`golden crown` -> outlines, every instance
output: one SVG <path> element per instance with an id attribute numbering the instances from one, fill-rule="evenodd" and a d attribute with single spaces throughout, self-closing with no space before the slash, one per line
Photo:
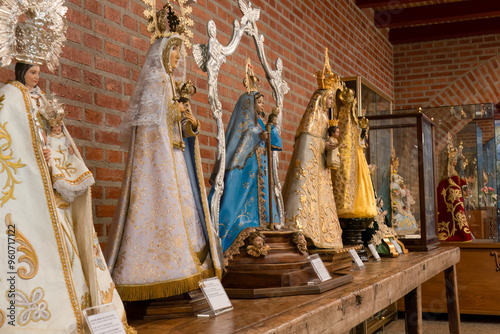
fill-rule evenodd
<path id="1" fill-rule="evenodd" d="M 179 35 L 183 40 L 188 49 L 191 45 L 190 40 L 193 36 L 193 32 L 188 28 L 193 26 L 194 24 L 193 20 L 188 17 L 192 12 L 192 7 L 185 5 L 189 0 L 177 0 L 180 8 L 180 14 L 175 11 L 170 1 L 168 0 L 161 10 L 156 11 L 156 0 L 142 0 L 149 8 L 144 10 L 144 14 L 148 21 L 147 30 L 152 33 L 150 41 L 152 45 L 157 39 L 164 37 L 170 37 L 175 34 Z"/>
<path id="2" fill-rule="evenodd" d="M 66 39 L 64 35 L 67 29 L 65 18 L 67 7 L 63 6 L 64 0 L 18 0 L 16 1 L 4 1 L 0 7 L 0 54 L 2 66 L 8 66 L 11 62 L 12 57 L 21 62 L 29 64 L 40 65 L 47 63 L 48 69 L 53 72 L 58 63 L 63 44 Z M 19 21 L 20 18 L 24 18 L 24 22 Z"/>
<path id="3" fill-rule="evenodd" d="M 329 49 L 325 48 L 325 62 L 322 71 L 318 71 L 316 74 L 318 86 L 319 89 L 329 89 L 333 87 L 336 82 L 340 81 L 340 77 L 332 72 L 328 56 L 328 50 Z"/>
<path id="4" fill-rule="evenodd" d="M 446 154 L 448 158 L 452 158 L 456 157 L 457 149 L 454 147 L 453 140 L 452 136 L 450 132 L 448 132 L 447 139 L 447 141 Z"/>
<path id="5" fill-rule="evenodd" d="M 190 99 L 190 97 L 196 93 L 196 88 L 191 81 L 192 80 L 187 80 L 184 84 L 180 85 L 179 91 L 179 95 L 181 98 L 185 98 Z"/>
<path id="6" fill-rule="evenodd" d="M 364 117 L 363 117 L 359 119 L 359 124 L 362 129 L 368 129 L 369 127 L 369 120 Z"/>
<path id="7" fill-rule="evenodd" d="M 243 81 L 243 83 L 246 88 L 248 93 L 252 92 L 253 91 L 258 91 L 258 88 L 261 82 L 261 80 L 255 76 L 251 62 L 250 58 L 247 58 L 246 62 L 245 63 L 245 77 Z"/>
<path id="8" fill-rule="evenodd" d="M 339 122 L 339 120 L 337 119 L 332 119 L 330 120 L 329 121 L 329 126 L 338 126 Z"/>
<path id="9" fill-rule="evenodd" d="M 48 100 L 48 104 L 45 109 L 45 113 L 44 117 L 46 118 L 49 123 L 51 127 L 59 126 L 63 124 L 63 120 L 65 115 L 66 115 L 66 111 L 64 109 L 64 104 L 60 103 L 54 95 L 51 100 Z"/>

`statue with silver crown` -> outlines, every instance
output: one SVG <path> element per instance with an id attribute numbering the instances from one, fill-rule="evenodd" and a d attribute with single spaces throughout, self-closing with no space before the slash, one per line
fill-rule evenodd
<path id="1" fill-rule="evenodd" d="M 5 1 L 0 8 L 0 54 L 2 66 L 9 66 L 12 57 L 17 60 L 15 67 L 15 80 L 7 82 L 0 90 L 0 183 L 2 190 L 0 201 L 0 218 L 6 227 L 0 239 L 0 246 L 9 256 L 8 261 L 1 261 L 0 297 L 0 332 L 10 328 L 19 333 L 83 333 L 85 328 L 83 310 L 90 307 L 111 304 L 115 307 L 128 333 L 136 332 L 127 325 L 124 308 L 104 260 L 92 220 L 90 187 L 94 181 L 63 121 L 64 109 L 55 98 L 49 100 L 38 86 L 40 66 L 45 63 L 51 72 L 56 68 L 65 38 L 66 25 L 64 16 L 67 10 L 62 1 L 42 0 Z"/>
<path id="2" fill-rule="evenodd" d="M 121 298 L 127 301 L 150 300 L 174 296 L 198 289 L 200 280 L 215 276 L 222 277 L 222 257 L 219 238 L 211 222 L 203 177 L 198 138 L 200 124 L 191 111 L 189 103 L 191 94 L 197 92 L 191 82 L 185 82 L 186 62 L 186 47 L 190 46 L 192 20 L 187 16 L 192 12 L 184 0 L 179 1 L 181 13 L 176 12 L 170 2 L 157 12 L 154 0 L 143 0 L 150 8 L 144 12 L 149 20 L 148 29 L 152 34 L 150 47 L 140 73 L 126 113 L 121 124 L 121 137 L 124 145 L 128 145 L 128 158 L 120 197 L 112 224 L 105 255 Z"/>
<path id="3" fill-rule="evenodd" d="M 255 231 L 268 229 L 272 222 L 280 223 L 281 219 L 277 206 L 277 199 L 273 191 L 272 169 L 268 163 L 268 159 L 273 159 L 272 151 L 282 151 L 281 137 L 276 126 L 276 120 L 279 112 L 279 108 L 274 108 L 267 121 L 265 118 L 264 105 L 264 95 L 258 91 L 258 85 L 260 81 L 254 74 L 250 59 L 247 59 L 245 67 L 245 78 L 243 82 L 248 92 L 243 93 L 236 103 L 226 131 L 226 158 L 224 179 L 225 187 L 220 203 L 219 224 L 219 231 L 226 265 L 235 255 L 240 253 L 240 247 L 245 244 L 245 240 Z M 215 166 L 211 179 L 214 180 L 218 165 Z M 214 189 L 212 187 L 210 199 L 213 195 Z"/>

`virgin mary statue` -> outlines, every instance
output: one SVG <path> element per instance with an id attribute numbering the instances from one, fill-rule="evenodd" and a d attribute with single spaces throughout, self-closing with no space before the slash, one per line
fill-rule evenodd
<path id="1" fill-rule="evenodd" d="M 286 226 L 295 229 L 300 230 L 319 248 L 342 248 L 341 229 L 338 220 L 334 196 L 332 190 L 332 183 L 330 170 L 326 165 L 326 151 L 336 148 L 326 141 L 329 124 L 327 112 L 333 105 L 334 97 L 337 91 L 343 89 L 338 77 L 331 71 L 327 52 L 325 52 L 325 65 L 322 71 L 317 72 L 318 88 L 314 93 L 303 116 L 296 134 L 293 155 L 287 173 L 283 190 L 284 205 L 286 214 L 285 219 Z"/>
<path id="2" fill-rule="evenodd" d="M 221 275 L 221 261 L 220 242 L 211 223 L 203 177 L 197 136 L 200 126 L 187 107 L 189 101 L 183 93 L 181 99 L 175 87 L 174 71 L 182 81 L 185 71 L 185 62 L 182 36 L 176 31 L 185 31 L 185 27 L 173 25 L 170 21 L 157 26 L 169 27 L 173 31 L 160 34 L 161 28 L 157 28 L 158 37 L 148 51 L 125 117 L 122 123 L 122 130 L 129 143 L 128 159 L 119 203 L 113 219 L 111 232 L 105 254 L 113 279 L 122 298 L 128 301 L 164 298 L 197 289 L 200 279 Z M 168 2 L 162 10 L 173 11 Z M 153 17 L 166 18 L 166 12 Z"/>
<path id="3" fill-rule="evenodd" d="M 54 112 L 61 112 L 58 105 L 48 99 L 38 85 L 41 64 L 48 63 L 48 68 L 52 69 L 58 64 L 59 54 L 54 46 L 62 44 L 65 29 L 57 31 L 56 27 L 65 27 L 63 15 L 66 9 L 60 1 L 47 7 L 35 5 L 24 14 L 27 18 L 23 25 L 11 27 L 15 34 L 4 46 L 0 53 L 4 66 L 9 64 L 11 55 L 18 60 L 15 67 L 15 80 L 7 82 L 0 90 L 0 216 L 3 227 L 0 234 L 0 247 L 3 258 L 0 265 L 0 333 L 24 333 L 83 334 L 85 328 L 83 311 L 87 308 L 112 303 L 129 333 L 136 332 L 127 326 L 123 306 L 104 261 L 92 219 L 90 186 L 93 182 L 74 141 L 61 120 L 61 130 L 67 141 L 67 146 L 58 147 L 59 152 L 73 150 L 73 161 L 61 159 L 55 163 L 56 157 L 47 146 L 47 135 L 50 130 L 49 116 Z M 71 178 L 73 185 L 79 186 L 79 192 L 69 199 L 63 197 L 53 186 L 50 167 Z M 18 6 L 13 2 L 6 2 L 0 8 L 1 13 L 15 13 L 11 6 Z M 49 29 L 43 31 L 46 40 L 39 40 L 40 26 Z M 5 16 L 0 14 L 0 25 L 4 24 Z M 1 41 L 7 32 L 3 30 L 0 34 Z M 46 52 L 55 56 L 50 59 Z"/>
<path id="4" fill-rule="evenodd" d="M 259 80 L 254 76 L 248 59 L 246 67 L 246 75 L 245 84 L 248 91 L 241 95 L 234 108 L 226 133 L 226 140 L 227 150 L 224 181 L 225 187 L 220 203 L 219 234 L 221 238 L 225 261 L 227 265 L 234 255 L 239 254 L 239 248 L 244 245 L 244 240 L 254 231 L 267 228 L 270 221 L 269 188 L 268 169 L 266 143 L 269 135 L 271 139 L 271 150 L 280 151 L 282 147 L 281 139 L 277 128 L 272 123 L 270 134 L 266 132 L 266 126 L 264 122 L 264 95 L 258 91 L 255 82 Z M 275 196 L 272 202 L 273 222 L 280 222 L 280 217 L 276 205 L 277 201 Z"/>

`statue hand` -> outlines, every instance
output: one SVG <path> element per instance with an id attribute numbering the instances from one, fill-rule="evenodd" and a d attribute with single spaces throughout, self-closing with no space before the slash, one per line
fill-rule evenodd
<path id="1" fill-rule="evenodd" d="M 336 145 L 328 141 L 325 141 L 325 147 L 326 151 L 330 151 L 334 149 L 335 149 Z"/>
<path id="2" fill-rule="evenodd" d="M 264 131 L 259 134 L 260 140 L 267 140 L 269 139 L 269 135 L 268 132 Z"/>
<path id="3" fill-rule="evenodd" d="M 72 146 L 69 146 L 68 149 L 69 154 L 72 155 L 74 154 L 74 150 Z"/>
<path id="4" fill-rule="evenodd" d="M 51 157 L 51 153 L 50 149 L 46 148 L 43 148 L 43 154 L 46 162 L 48 163 Z"/>
<path id="5" fill-rule="evenodd" d="M 188 110 L 184 113 L 184 117 L 187 118 L 190 123 L 191 123 L 193 130 L 197 129 L 199 125 L 199 121 L 196 118 L 191 112 L 192 111 Z"/>

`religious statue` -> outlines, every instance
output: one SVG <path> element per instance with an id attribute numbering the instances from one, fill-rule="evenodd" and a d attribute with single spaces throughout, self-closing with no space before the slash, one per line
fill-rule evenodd
<path id="1" fill-rule="evenodd" d="M 451 134 L 448 132 L 448 143 L 443 153 L 443 170 L 441 174 L 441 179 L 438 185 L 437 192 L 438 213 L 437 218 L 438 235 L 440 240 L 447 241 L 469 241 L 473 239 L 466 216 L 463 199 L 462 189 L 467 183 L 465 179 L 460 178 L 456 170 L 457 158 L 457 149 L 454 147 Z"/>
<path id="2" fill-rule="evenodd" d="M 363 117 L 359 121 L 355 114 L 356 107 L 355 106 L 354 91 L 346 88 L 338 95 L 341 102 L 340 108 L 338 109 L 339 125 L 342 130 L 340 137 L 340 166 L 337 170 L 332 170 L 333 192 L 336 199 L 337 209 L 339 218 L 371 218 L 375 217 L 377 213 L 375 201 L 375 196 L 370 174 L 364 152 L 367 146 L 368 130 L 368 120 Z"/>
<path id="3" fill-rule="evenodd" d="M 38 85 L 39 81 L 40 65 L 46 63 L 51 72 L 58 64 L 66 26 L 64 15 L 67 9 L 61 2 L 35 3 L 27 9 L 22 8 L 20 2 L 4 2 L 0 7 L 0 33 L 2 66 L 9 65 L 13 56 L 17 61 L 15 68 L 15 81 L 9 81 L 0 90 L 0 186 L 2 190 L 0 201 L 0 218 L 5 227 L 0 243 L 4 257 L 0 266 L 1 277 L 0 282 L 0 331 L 23 333 L 83 333 L 85 328 L 83 312 L 86 308 L 113 303 L 128 333 L 136 333 L 127 324 L 123 305 L 105 264 L 92 220 L 90 187 L 94 181 L 61 117 L 64 112 L 58 104 L 48 99 Z M 12 13 L 18 13 L 25 18 L 22 23 L 12 19 Z"/>
<path id="4" fill-rule="evenodd" d="M 95 183 L 93 176 L 82 160 L 76 154 L 68 138 L 63 131 L 63 117 L 65 112 L 62 105 L 55 99 L 45 107 L 45 117 L 50 126 L 50 131 L 48 131 L 46 145 L 50 150 L 51 158 L 49 162 L 53 186 L 65 201 L 72 203 L 75 197 L 85 192 L 89 186 Z"/>
<path id="5" fill-rule="evenodd" d="M 402 176 L 398 174 L 399 164 L 399 159 L 395 155 L 395 150 L 393 149 L 388 172 L 383 184 L 382 197 L 386 198 L 390 198 L 390 201 L 384 205 L 384 209 L 388 211 L 388 216 L 393 228 L 394 228 L 398 235 L 406 235 L 418 233 L 419 227 L 413 214 L 411 211 L 411 205 L 414 204 L 410 191 L 404 183 L 404 180 Z"/>
<path id="6" fill-rule="evenodd" d="M 326 160 L 326 164 L 328 168 L 333 169 L 338 169 L 340 166 L 340 155 L 339 150 L 340 142 L 339 144 L 340 129 L 338 126 L 338 120 L 329 120 L 330 127 L 328 129 L 328 138 L 327 142 L 334 148 L 327 151 Z"/>
<path id="7" fill-rule="evenodd" d="M 314 93 L 309 103 L 297 130 L 293 154 L 287 173 L 283 190 L 283 194 L 286 217 L 285 223 L 287 227 L 300 231 L 318 248 L 342 248 L 341 230 L 338 219 L 334 196 L 332 190 L 332 183 L 329 169 L 326 164 L 326 158 L 327 152 L 334 149 L 335 145 L 328 143 L 327 131 L 329 127 L 328 111 L 333 105 L 336 92 L 343 88 L 338 76 L 331 71 L 327 50 L 325 50 L 325 64 L 323 70 L 317 72 L 318 89 Z"/>
<path id="8" fill-rule="evenodd" d="M 254 74 L 249 58 L 245 67 L 246 76 L 243 82 L 248 91 L 243 93 L 236 103 L 226 131 L 226 155 L 224 181 L 225 187 L 220 202 L 219 225 L 219 233 L 224 253 L 224 261 L 226 266 L 235 255 L 240 254 L 240 247 L 244 245 L 244 240 L 257 230 L 267 229 L 269 226 L 271 214 L 274 222 L 279 222 L 280 218 L 277 206 L 276 195 L 272 193 L 272 187 L 269 182 L 269 176 L 272 172 L 268 167 L 269 151 L 281 151 L 282 144 L 279 132 L 275 125 L 276 112 L 270 114 L 268 125 L 270 131 L 266 131 L 264 107 L 264 95 L 258 91 L 258 85 L 260 81 Z M 212 175 L 214 177 L 218 167 L 216 166 Z M 209 197 L 212 201 L 214 188 Z"/>
<path id="9" fill-rule="evenodd" d="M 112 276 L 123 299 L 129 301 L 163 298 L 198 289 L 198 284 L 201 279 L 222 275 L 220 241 L 210 219 L 197 136 L 200 129 L 199 121 L 192 114 L 189 103 L 191 94 L 196 92 L 191 82 L 185 83 L 186 66 L 184 45 L 189 43 L 190 32 L 188 23 L 192 21 L 183 15 L 191 9 L 180 2 L 182 14 L 178 14 L 169 2 L 155 14 L 154 0 L 146 2 L 152 8 L 147 14 L 150 21 L 149 30 L 152 34 L 152 44 L 147 54 L 121 127 L 123 137 L 129 145 L 127 164 L 120 199 L 113 220 L 105 254 Z"/>

